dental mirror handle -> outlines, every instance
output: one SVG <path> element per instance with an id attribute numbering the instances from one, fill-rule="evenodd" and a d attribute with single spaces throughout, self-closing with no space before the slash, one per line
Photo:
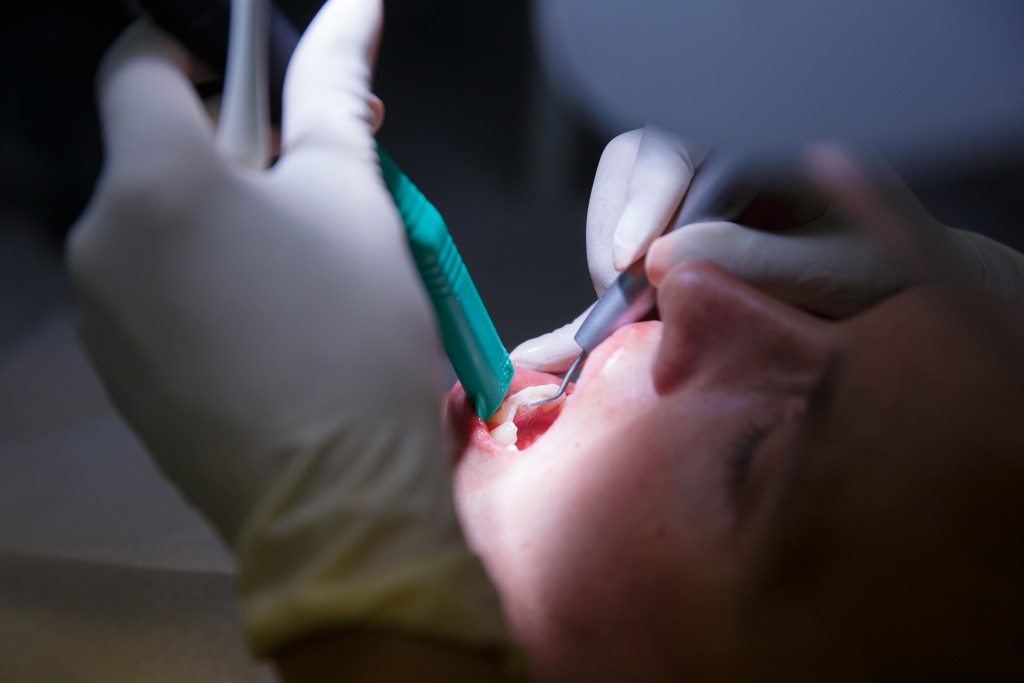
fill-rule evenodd
<path id="1" fill-rule="evenodd" d="M 755 171 L 738 155 L 721 151 L 713 151 L 694 175 L 671 232 L 692 223 L 711 220 L 734 220 L 745 210 L 763 187 L 762 173 Z M 656 289 L 649 283 L 642 257 L 620 274 L 600 298 L 573 338 L 585 352 L 589 352 L 621 326 L 642 320 L 656 304 Z"/>
<path id="2" fill-rule="evenodd" d="M 212 68 L 223 74 L 227 59 L 231 4 L 230 0 L 137 0 L 137 4 L 161 27 L 180 41 L 192 52 Z M 268 43 L 269 91 L 272 95 L 270 99 L 270 116 L 272 124 L 279 125 L 281 114 L 281 97 L 285 72 L 291 54 L 298 41 L 299 33 L 279 8 L 270 2 L 268 23 L 269 37 Z"/>

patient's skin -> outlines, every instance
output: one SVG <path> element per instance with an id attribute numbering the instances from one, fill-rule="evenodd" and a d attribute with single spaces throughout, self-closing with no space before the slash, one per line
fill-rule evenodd
<path id="1" fill-rule="evenodd" d="M 624 327 L 593 352 L 561 414 L 537 441 L 517 454 L 498 447 L 455 387 L 448 413 L 460 438 L 455 480 L 458 510 L 470 543 L 486 563 L 502 595 L 509 621 L 541 679 L 590 681 L 689 680 L 858 680 L 948 672 L 1024 673 L 1024 454 L 1020 361 L 1001 356 L 1004 350 L 1024 348 L 1024 328 L 1017 314 L 973 294 L 940 288 L 907 292 L 841 324 L 816 319 L 754 290 L 711 263 L 694 260 L 672 271 L 658 293 L 662 320 Z M 556 381 L 551 376 L 519 370 L 515 387 Z M 981 337 L 967 332 L 959 313 L 992 323 Z"/>

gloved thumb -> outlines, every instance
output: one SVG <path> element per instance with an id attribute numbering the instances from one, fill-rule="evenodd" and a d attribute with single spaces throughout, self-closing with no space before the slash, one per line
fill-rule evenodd
<path id="1" fill-rule="evenodd" d="M 683 144 L 671 135 L 648 125 L 642 131 L 636 151 L 635 160 L 630 169 L 625 205 L 615 227 L 613 242 L 613 264 L 616 271 L 622 271 L 644 254 L 652 242 L 667 230 L 682 201 L 694 174 L 696 161 Z M 595 181 L 595 191 L 599 190 Z"/>
<path id="2" fill-rule="evenodd" d="M 306 147 L 336 149 L 347 154 L 358 150 L 375 154 L 371 139 L 382 115 L 381 103 L 371 92 L 373 65 L 377 53 L 382 20 L 382 0 L 328 0 L 313 19 L 296 48 L 285 77 L 283 101 L 282 146 L 286 154 Z"/>
<path id="3" fill-rule="evenodd" d="M 512 361 L 522 367 L 545 372 L 556 373 L 565 372 L 582 349 L 574 340 L 575 334 L 594 306 L 593 304 L 571 322 L 553 331 L 523 342 L 509 353 Z"/>

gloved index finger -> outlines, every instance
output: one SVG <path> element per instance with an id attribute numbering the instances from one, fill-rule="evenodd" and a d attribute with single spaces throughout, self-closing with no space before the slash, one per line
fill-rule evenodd
<path id="1" fill-rule="evenodd" d="M 370 90 L 373 63 L 377 52 L 382 18 L 381 0 L 329 0 L 316 15 L 299 42 L 290 62 L 285 81 L 282 144 L 285 154 L 293 153 L 307 145 L 325 145 L 350 151 L 358 149 L 366 153 L 368 159 L 375 158 L 377 149 L 372 143 L 372 135 L 378 116 L 374 109 L 376 101 Z"/>
<path id="2" fill-rule="evenodd" d="M 153 164 L 173 164 L 176 159 L 189 160 L 193 155 L 212 151 L 212 126 L 192 83 L 192 78 L 203 69 L 182 46 L 148 20 L 142 19 L 131 25 L 108 50 L 101 63 L 97 79 L 100 116 L 104 138 L 107 166 L 112 172 L 132 174 L 143 171 Z"/>
<path id="3" fill-rule="evenodd" d="M 946 279 L 969 279 L 962 264 L 957 257 L 957 249 L 951 242 L 951 233 L 935 220 L 912 194 L 892 168 L 876 155 L 857 154 L 836 144 L 821 143 L 811 148 L 805 157 L 816 184 L 854 217 L 857 229 L 905 272 L 909 282 L 917 283 Z"/>

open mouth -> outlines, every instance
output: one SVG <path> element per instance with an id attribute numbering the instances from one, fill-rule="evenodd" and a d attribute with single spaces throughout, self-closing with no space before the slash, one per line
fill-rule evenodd
<path id="1" fill-rule="evenodd" d="M 553 401 L 534 406 L 526 404 L 551 396 L 557 391 L 561 378 L 555 375 L 517 367 L 507 396 L 493 416 L 486 423 L 476 415 L 460 384 L 456 384 L 450 392 L 446 408 L 448 425 L 452 428 L 458 452 L 463 452 L 469 443 L 493 453 L 508 453 L 527 449 L 543 436 L 555 421 L 574 391 L 575 385 L 570 382 L 563 396 Z"/>
<path id="2" fill-rule="evenodd" d="M 563 393 L 555 399 L 537 405 L 533 404 L 558 392 L 559 384 L 542 384 L 528 387 L 506 397 L 493 416 L 487 420 L 486 424 L 492 438 L 500 445 L 509 450 L 520 450 L 528 447 L 548 429 L 560 413 L 567 396 Z"/>

